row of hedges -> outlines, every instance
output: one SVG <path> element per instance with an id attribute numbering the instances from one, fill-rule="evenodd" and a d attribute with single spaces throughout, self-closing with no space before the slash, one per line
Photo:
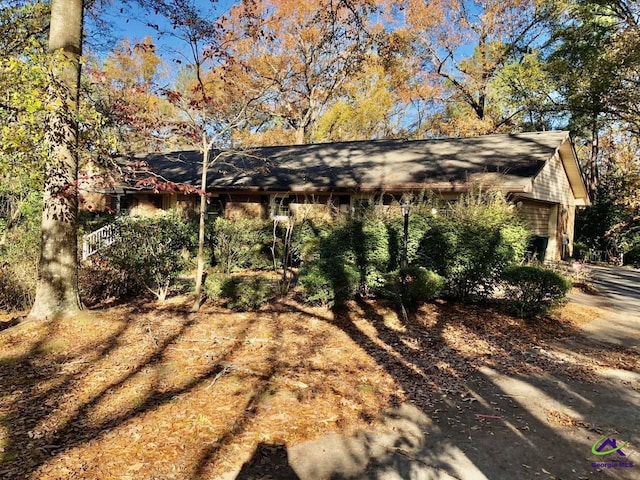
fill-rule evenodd
<path id="1" fill-rule="evenodd" d="M 518 314 L 528 316 L 543 312 L 565 295 L 566 287 L 561 278 L 541 269 L 525 270 L 514 267 L 524 255 L 528 234 L 501 195 L 485 194 L 466 197 L 448 208 L 444 215 L 433 216 L 430 209 L 412 211 L 409 221 L 406 263 L 404 268 L 404 237 L 403 218 L 377 215 L 375 210 L 368 211 L 360 218 L 344 220 L 333 224 L 308 220 L 297 223 L 288 231 L 284 225 L 254 220 L 233 221 L 218 219 L 209 226 L 207 241 L 211 261 L 205 291 L 211 298 L 222 299 L 232 308 L 252 309 L 273 297 L 282 288 L 259 276 L 233 278 L 232 273 L 242 269 L 260 270 L 282 268 L 282 259 L 286 257 L 286 266 L 298 267 L 297 283 L 299 295 L 304 302 L 329 306 L 338 305 L 357 296 L 392 298 L 410 309 L 441 295 L 466 301 L 486 298 L 501 286 L 509 303 Z M 110 298 L 125 298 L 150 290 L 162 301 L 181 272 L 191 269 L 198 227 L 173 215 L 152 219 L 122 220 L 119 224 L 121 241 L 96 256 L 80 270 L 81 296 L 90 305 Z M 6 275 L 0 270 L 0 284 Z"/>
<path id="2" fill-rule="evenodd" d="M 330 234 L 320 239 L 317 258 L 303 265 L 299 275 L 304 297 L 309 301 L 333 304 L 342 302 L 357 294 L 365 296 L 384 295 L 395 290 L 404 302 L 417 297 L 401 290 L 391 278 L 400 278 L 403 289 L 407 289 L 409 278 L 431 292 L 427 297 L 442 295 L 466 301 L 483 299 L 491 295 L 501 281 L 501 274 L 507 266 L 520 261 L 524 254 L 529 236 L 502 195 L 489 193 L 479 196 L 467 196 L 449 208 L 445 215 L 434 216 L 429 212 L 418 211 L 412 214 L 409 220 L 408 236 L 406 249 L 407 265 L 413 269 L 411 273 L 398 274 L 404 255 L 404 231 L 403 218 L 383 219 L 370 212 L 359 219 L 349 220 L 334 228 Z"/>
<path id="3" fill-rule="evenodd" d="M 504 290 L 511 309 L 525 317 L 546 311 L 567 293 L 563 278 L 543 269 L 523 270 L 513 267 L 523 258 L 529 235 L 501 194 L 489 194 L 469 196 L 454 205 L 442 216 L 432 216 L 430 210 L 413 212 L 409 220 L 407 251 L 407 268 L 402 268 L 404 238 L 403 217 L 388 218 L 377 215 L 374 210 L 366 212 L 361 218 L 345 220 L 334 225 L 308 220 L 294 225 L 290 243 L 291 266 L 298 267 L 298 290 L 303 302 L 328 306 L 338 305 L 357 296 L 391 298 L 402 302 L 405 307 L 414 307 L 440 295 L 466 301 L 486 299 L 499 288 Z M 242 268 L 263 269 L 280 256 L 271 249 L 282 249 L 283 236 L 277 225 L 253 221 L 234 222 L 218 219 L 214 226 L 213 257 L 217 260 L 220 270 L 228 274 Z M 533 274 L 542 277 L 541 284 L 528 280 Z"/>

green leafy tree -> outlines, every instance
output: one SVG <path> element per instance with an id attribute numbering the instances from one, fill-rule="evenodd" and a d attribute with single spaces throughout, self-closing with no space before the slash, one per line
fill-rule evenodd
<path id="1" fill-rule="evenodd" d="M 640 12 L 637 2 L 626 0 L 572 0 L 564 3 L 564 17 L 553 33 L 552 53 L 548 57 L 547 71 L 556 91 L 557 109 L 568 115 L 570 128 L 576 136 L 587 139 L 589 151 L 585 158 L 585 173 L 590 193 L 595 194 L 602 173 L 607 166 L 602 165 L 603 156 L 600 150 L 601 132 L 605 131 L 612 122 L 619 122 L 635 134 L 639 134 L 640 116 Z"/>
<path id="2" fill-rule="evenodd" d="M 498 74 L 493 84 L 500 107 L 511 119 L 512 124 L 519 125 L 522 130 L 529 131 L 541 131 L 551 129 L 556 124 L 560 110 L 557 99 L 556 84 L 547 68 L 547 63 L 543 56 L 543 49 L 534 49 L 517 61 L 513 61 L 504 66 Z"/>
<path id="3" fill-rule="evenodd" d="M 348 80 L 343 87 L 343 93 L 340 99 L 327 108 L 326 112 L 319 117 L 316 127 L 311 134 L 311 141 L 340 141 L 359 140 L 377 138 L 387 138 L 394 135 L 399 126 L 394 124 L 397 118 L 397 113 L 396 109 L 397 101 L 392 89 L 391 79 L 384 70 L 383 66 L 372 62 L 363 63 L 362 71 Z"/>
<path id="4" fill-rule="evenodd" d="M 48 60 L 46 56 L 46 31 L 48 27 L 49 5 L 41 3 L 32 4 L 19 1 L 9 1 L 0 6 L 0 87 L 3 93 L 0 99 L 0 179 L 3 208 L 0 217 L 3 232 L 2 243 L 4 243 L 6 232 L 15 226 L 20 216 L 22 204 L 27 201 L 32 192 L 41 188 L 42 183 L 41 168 L 46 155 L 42 125 L 45 119 L 45 95 L 47 84 Z"/>

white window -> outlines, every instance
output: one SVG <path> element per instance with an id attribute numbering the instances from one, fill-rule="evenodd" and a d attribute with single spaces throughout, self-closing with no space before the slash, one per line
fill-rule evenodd
<path id="1" fill-rule="evenodd" d="M 295 195 L 286 195 L 278 194 L 274 195 L 271 203 L 271 212 L 270 216 L 274 219 L 285 219 L 289 218 L 292 213 L 290 207 L 291 203 L 296 203 L 297 199 Z"/>

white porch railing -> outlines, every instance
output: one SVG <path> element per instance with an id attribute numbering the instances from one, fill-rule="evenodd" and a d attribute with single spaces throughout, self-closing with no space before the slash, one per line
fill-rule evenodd
<path id="1" fill-rule="evenodd" d="M 86 260 L 90 256 L 107 247 L 114 243 L 118 238 L 118 229 L 116 223 L 111 223 L 91 233 L 83 235 L 82 240 L 82 260 Z"/>

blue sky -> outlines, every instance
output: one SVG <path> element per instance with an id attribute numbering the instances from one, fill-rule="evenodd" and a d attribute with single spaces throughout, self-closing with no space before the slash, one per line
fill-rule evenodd
<path id="1" fill-rule="evenodd" d="M 168 30 L 170 26 L 164 17 L 160 14 L 156 15 L 146 12 L 134 3 L 115 1 L 107 10 L 104 19 L 112 25 L 112 34 L 118 39 L 131 39 L 140 40 L 147 36 L 151 36 L 158 47 L 158 52 L 167 60 L 176 56 L 176 50 L 185 47 L 168 35 L 159 35 L 157 31 L 148 24 L 154 24 Z M 194 0 L 199 7 L 212 11 L 212 17 L 216 18 L 229 10 L 231 6 L 240 2 L 233 0 L 221 0 L 217 1 L 203 0 Z"/>

